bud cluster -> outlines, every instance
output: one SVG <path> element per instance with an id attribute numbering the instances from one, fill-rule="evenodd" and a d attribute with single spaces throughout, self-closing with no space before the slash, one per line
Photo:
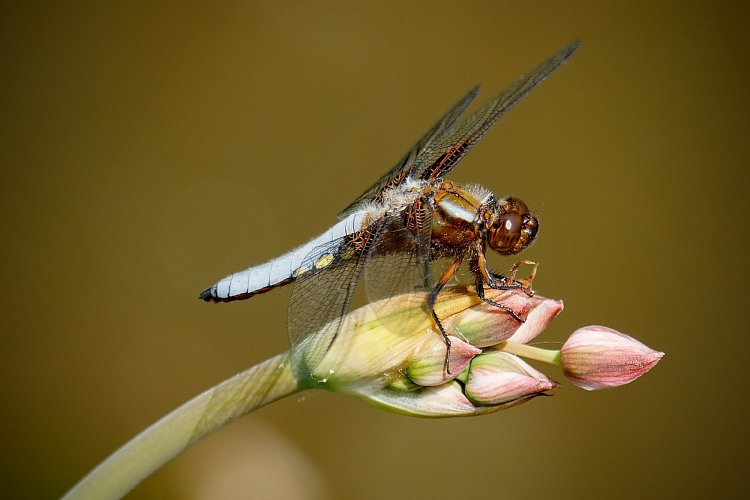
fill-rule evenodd
<path id="1" fill-rule="evenodd" d="M 590 326 L 577 329 L 558 351 L 542 349 L 529 345 L 563 309 L 562 301 L 531 295 L 522 290 L 486 290 L 487 298 L 510 308 L 525 321 L 520 322 L 507 311 L 482 302 L 470 287 L 456 286 L 444 290 L 435 310 L 449 336 L 450 354 L 446 359 L 446 343 L 425 311 L 423 298 L 413 294 L 401 300 L 397 297 L 356 310 L 347 316 L 338 338 L 322 360 L 317 360 L 310 376 L 302 382 L 306 386 L 356 394 L 379 407 L 410 415 L 424 417 L 470 416 L 497 411 L 528 401 L 558 387 L 558 383 L 524 361 L 522 357 L 561 366 L 565 375 L 573 384 L 588 390 L 602 389 L 627 384 L 649 371 L 663 355 L 628 336 L 606 327 Z"/>

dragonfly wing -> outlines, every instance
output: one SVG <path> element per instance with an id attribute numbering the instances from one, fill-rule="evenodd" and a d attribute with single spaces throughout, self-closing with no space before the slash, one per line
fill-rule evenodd
<path id="1" fill-rule="evenodd" d="M 341 219 L 354 212 L 364 203 L 381 198 L 384 191 L 399 184 L 412 175 L 414 165 L 418 158 L 422 157 L 426 148 L 437 138 L 445 135 L 475 98 L 479 91 L 478 85 L 470 91 L 463 97 L 430 129 L 424 135 L 402 158 L 394 167 L 385 174 L 346 208 L 337 215 Z"/>
<path id="2" fill-rule="evenodd" d="M 430 268 L 431 210 L 425 205 L 418 201 L 396 215 L 387 215 L 374 223 L 356 240 L 350 236 L 338 239 L 313 249 L 303 263 L 294 285 L 288 311 L 288 330 L 291 346 L 293 368 L 298 379 L 307 378 L 320 363 L 339 335 L 345 315 L 348 311 L 360 277 L 364 270 L 367 295 L 371 303 L 378 302 L 375 307 L 382 308 L 390 304 L 389 298 L 427 291 L 434 283 Z M 392 327 L 405 331 L 412 331 L 411 321 L 424 321 L 427 317 L 426 308 L 424 314 L 416 314 L 414 318 L 395 315 L 398 320 Z M 379 320 L 387 321 L 395 316 L 375 310 Z"/>
<path id="3" fill-rule="evenodd" d="M 370 304 L 382 309 L 389 308 L 392 300 L 400 300 L 431 289 L 435 282 L 430 266 L 430 251 L 432 227 L 431 209 L 419 200 L 401 212 L 386 218 L 382 234 L 375 245 L 370 249 L 365 265 L 365 287 Z M 417 309 L 412 317 L 398 316 L 393 328 L 403 331 L 416 331 L 418 324 L 424 321 L 428 314 L 426 296 L 421 299 L 426 307 Z M 390 318 L 389 314 L 376 312 L 383 323 Z"/>
<path id="4" fill-rule="evenodd" d="M 342 325 L 342 319 L 348 310 L 367 256 L 368 245 L 354 244 L 352 236 L 345 236 L 321 245 L 311 250 L 302 263 L 293 288 L 288 308 L 288 333 L 290 341 L 293 367 L 296 375 L 301 380 L 307 378 L 324 357 L 337 337 Z M 373 226 L 372 231 L 378 230 Z"/>
<path id="5" fill-rule="evenodd" d="M 494 98 L 481 108 L 436 139 L 431 141 L 417 160 L 412 171 L 416 177 L 426 180 L 431 180 L 445 176 L 504 114 L 566 61 L 575 51 L 579 47 L 579 42 L 575 41 L 551 57 Z"/>

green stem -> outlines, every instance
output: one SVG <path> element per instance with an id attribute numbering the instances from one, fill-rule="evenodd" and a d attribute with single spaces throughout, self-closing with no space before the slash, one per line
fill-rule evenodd
<path id="1" fill-rule="evenodd" d="M 506 341 L 497 345 L 495 349 L 500 350 L 526 358 L 555 365 L 560 366 L 560 351 L 543 349 L 519 343 Z"/>
<path id="2" fill-rule="evenodd" d="M 204 437 L 258 408 L 301 390 L 290 368 L 289 354 L 285 353 L 274 357 L 238 374 L 201 394 L 165 416 L 140 433 L 101 463 L 62 497 L 68 500 L 121 498 L 157 469 Z"/>

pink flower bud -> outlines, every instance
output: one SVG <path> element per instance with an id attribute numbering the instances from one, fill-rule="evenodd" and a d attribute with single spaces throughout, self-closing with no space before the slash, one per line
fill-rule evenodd
<path id="1" fill-rule="evenodd" d="M 531 311 L 523 324 L 519 326 L 515 333 L 507 340 L 513 342 L 525 344 L 537 337 L 558 314 L 563 310 L 564 306 L 562 301 L 549 299 L 539 296 L 534 296 L 535 301 Z"/>
<path id="2" fill-rule="evenodd" d="M 575 331 L 564 344 L 560 352 L 562 366 L 566 376 L 577 386 L 587 390 L 595 390 L 620 386 L 631 382 L 647 372 L 658 363 L 664 353 L 653 350 L 630 336 L 603 326 L 586 326 Z"/>
<path id="3" fill-rule="evenodd" d="M 538 394 L 533 394 L 504 403 L 490 406 L 477 406 L 469 400 L 463 392 L 461 384 L 454 380 L 441 385 L 403 392 L 397 389 L 385 388 L 372 393 L 360 394 L 364 399 L 376 406 L 394 412 L 412 416 L 427 418 L 440 418 L 466 416 L 473 416 L 491 413 L 509 408 L 533 399 Z"/>
<path id="4" fill-rule="evenodd" d="M 487 297 L 494 301 L 510 308 L 525 320 L 522 324 L 507 311 L 485 303 L 481 303 L 457 315 L 456 322 L 453 326 L 456 333 L 464 338 L 470 343 L 478 347 L 487 347 L 509 339 L 522 338 L 518 342 L 524 343 L 538 335 L 563 308 L 562 302 L 549 299 L 537 295 L 530 297 L 524 292 L 520 290 L 510 290 L 504 291 L 486 290 Z"/>
<path id="5" fill-rule="evenodd" d="M 559 384 L 533 368 L 516 356 L 505 352 L 495 351 L 481 354 L 472 361 L 465 387 L 466 396 L 474 403 L 483 406 L 492 406 L 506 403 L 542 393 L 548 390 L 556 388 Z"/>

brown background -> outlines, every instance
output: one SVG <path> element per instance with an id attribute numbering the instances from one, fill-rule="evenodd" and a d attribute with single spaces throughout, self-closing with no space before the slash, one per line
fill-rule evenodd
<path id="1" fill-rule="evenodd" d="M 557 394 L 500 414 L 472 419 L 425 421 L 380 412 L 351 397 L 322 393 L 281 401 L 216 434 L 159 471 L 132 494 L 133 498 L 370 498 L 471 496 L 475 498 L 692 497 L 746 492 L 748 416 L 744 398 L 749 330 L 746 299 L 748 202 L 748 3 L 637 3 L 413 3 L 291 3 L 278 7 L 247 3 L 128 3 L 120 5 L 80 4 L 29 6 L 0 14 L 2 65 L 2 316 L 2 487 L 8 497 L 55 498 L 134 433 L 203 389 L 285 348 L 286 289 L 239 304 L 209 306 L 195 299 L 198 291 L 226 274 L 277 255 L 325 229 L 338 211 L 388 168 L 444 110 L 475 83 L 484 83 L 483 101 L 574 38 L 584 40 L 578 55 L 508 115 L 450 177 L 455 180 L 479 182 L 501 195 L 517 194 L 540 212 L 541 236 L 526 257 L 542 262 L 536 290 L 566 300 L 566 309 L 542 339 L 556 342 L 581 325 L 603 323 L 627 332 L 668 354 L 649 376 L 621 389 L 588 394 L 564 382 Z M 512 260 L 492 257 L 495 268 L 507 268 Z"/>

